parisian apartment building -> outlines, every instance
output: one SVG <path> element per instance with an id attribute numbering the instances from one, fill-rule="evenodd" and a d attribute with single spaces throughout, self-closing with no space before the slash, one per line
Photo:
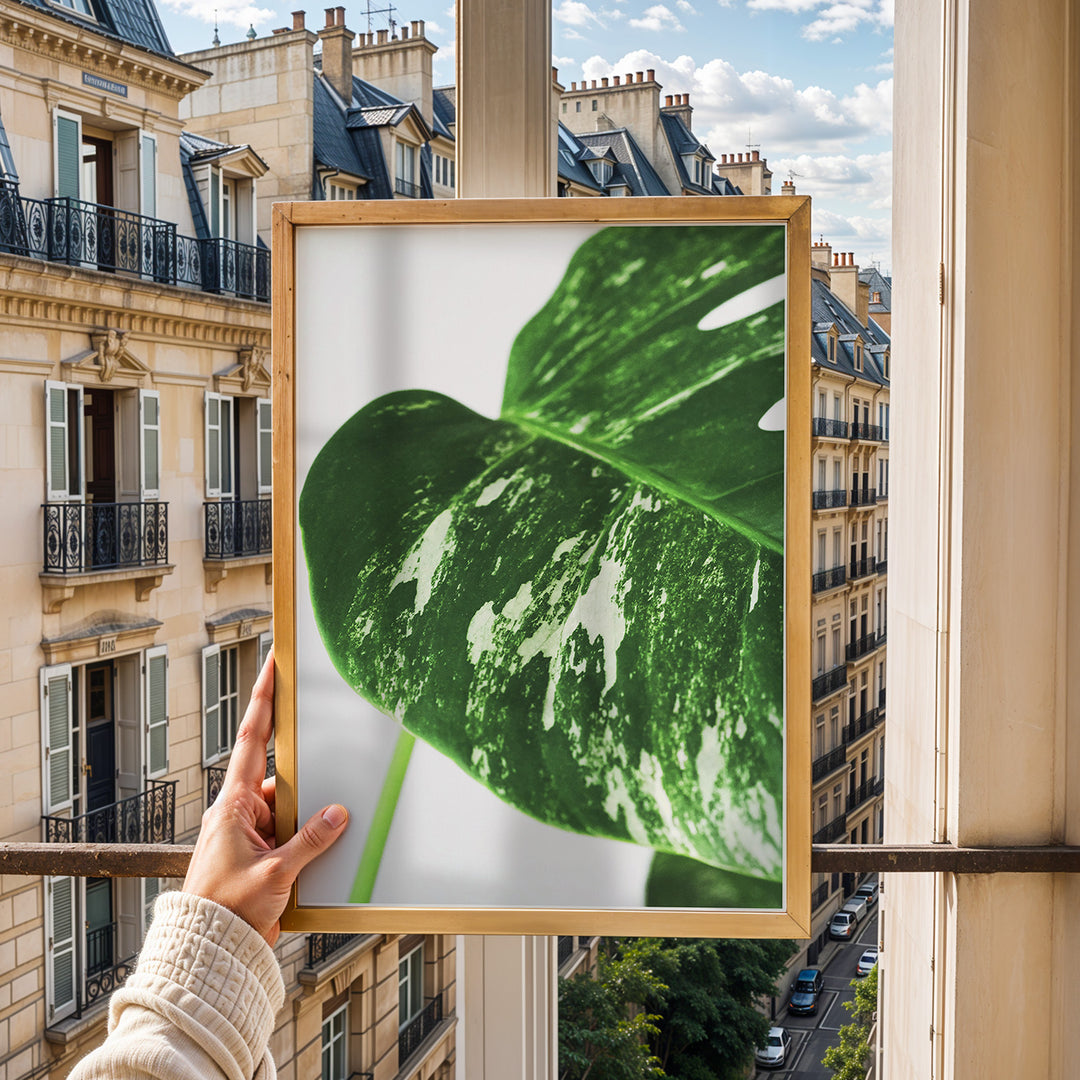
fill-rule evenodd
<path id="1" fill-rule="evenodd" d="M 452 198 L 456 190 L 454 87 L 433 86 L 431 44 L 420 21 L 356 36 L 338 7 L 313 31 L 297 11 L 290 26 L 180 57 L 172 51 L 152 0 L 0 0 L 0 410 L 3 420 L 1 471 L 10 519 L 1 561 L 7 615 L 0 623 L 0 841 L 194 843 L 202 814 L 218 793 L 250 687 L 272 641 L 270 297 L 269 208 L 278 199 Z M 888 459 L 888 280 L 819 244 L 814 250 L 814 555 L 813 817 L 816 840 L 880 841 L 884 733 Z M 457 1069 L 462 942 L 449 936 L 286 934 L 277 946 L 288 993 L 270 1046 L 284 1080 L 447 1080 Z M 133 967 L 157 894 L 177 880 L 0 877 L 0 1080 L 60 1079 L 104 1036 L 109 996 Z M 662 95 L 653 71 L 564 87 L 552 73 L 559 123 L 558 194 L 568 197 L 770 194 L 772 173 L 757 151 L 714 155 L 694 133 L 689 95 Z M 558 966 L 564 976 L 593 963 L 597 939 L 568 936 L 558 940 Z M 855 882 L 831 878 L 814 881 L 815 935 Z"/>

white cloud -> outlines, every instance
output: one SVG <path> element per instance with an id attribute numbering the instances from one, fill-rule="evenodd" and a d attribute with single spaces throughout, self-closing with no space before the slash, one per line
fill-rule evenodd
<path id="1" fill-rule="evenodd" d="M 689 0 L 676 0 L 676 7 L 683 13 L 696 15 L 698 13 Z"/>
<path id="2" fill-rule="evenodd" d="M 778 12 L 793 15 L 804 15 L 813 12 L 816 16 L 802 28 L 802 35 L 810 41 L 823 41 L 831 38 L 838 42 L 843 40 L 843 36 L 865 25 L 873 29 L 890 28 L 894 25 L 894 0 L 747 0 L 747 10 L 759 12 Z"/>
<path id="3" fill-rule="evenodd" d="M 575 30 L 568 27 L 563 30 L 562 37 L 567 40 L 585 40 L 584 36 Z"/>
<path id="4" fill-rule="evenodd" d="M 561 69 L 578 65 L 576 59 L 572 57 L 560 57 L 553 54 L 552 59 L 553 65 Z"/>
<path id="5" fill-rule="evenodd" d="M 752 11 L 778 11 L 797 14 L 812 10 L 821 5 L 822 0 L 748 0 L 747 8 Z"/>
<path id="6" fill-rule="evenodd" d="M 645 10 L 642 17 L 630 19 L 629 24 L 632 28 L 655 32 L 666 30 L 679 31 L 685 30 L 675 14 L 663 4 L 658 4 L 650 7 Z"/>
<path id="7" fill-rule="evenodd" d="M 576 27 L 584 27 L 592 23 L 602 24 L 600 19 L 587 4 L 579 0 L 563 0 L 558 6 L 553 8 L 552 15 L 555 20 Z"/>
<path id="8" fill-rule="evenodd" d="M 245 30 L 250 26 L 259 27 L 275 17 L 277 13 L 273 10 L 260 8 L 241 0 L 165 0 L 166 7 L 182 15 L 200 20 L 208 26 L 212 26 L 216 23 L 222 26 L 233 26 Z"/>
<path id="9" fill-rule="evenodd" d="M 858 214 L 844 214 L 815 205 L 812 211 L 812 232 L 815 237 L 821 235 L 835 247 L 849 244 L 856 249 L 856 260 L 862 265 L 869 265 L 873 258 L 888 253 L 891 243 L 891 219 L 887 217 L 869 217 Z"/>
<path id="10" fill-rule="evenodd" d="M 445 8 L 444 14 L 452 21 L 456 19 L 456 6 L 452 3 L 446 10 Z"/>
<path id="11" fill-rule="evenodd" d="M 852 156 L 841 154 L 802 154 L 792 157 L 780 157 L 769 161 L 776 178 L 793 180 L 799 193 L 812 195 L 815 200 L 826 199 L 835 202 L 841 200 L 860 203 L 870 210 L 888 210 L 891 206 L 891 186 L 892 154 L 891 149 L 877 153 Z"/>
<path id="12" fill-rule="evenodd" d="M 441 25 L 430 20 L 425 20 L 425 33 L 433 33 L 441 35 L 447 32 Z"/>

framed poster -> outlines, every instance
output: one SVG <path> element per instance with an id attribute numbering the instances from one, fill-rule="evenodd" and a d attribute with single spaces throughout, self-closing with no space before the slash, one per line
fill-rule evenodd
<path id="1" fill-rule="evenodd" d="M 279 203 L 274 216 L 274 582 L 279 842 L 328 801 L 342 802 L 351 814 L 346 834 L 300 878 L 282 924 L 285 930 L 535 934 L 590 933 L 692 936 L 806 936 L 809 931 L 809 334 L 809 200 L 794 197 Z"/>

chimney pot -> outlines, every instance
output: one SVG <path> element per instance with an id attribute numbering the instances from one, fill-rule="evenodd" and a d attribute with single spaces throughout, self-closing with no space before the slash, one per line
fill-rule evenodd
<path id="1" fill-rule="evenodd" d="M 377 39 L 379 44 L 385 44 L 388 40 L 388 31 L 381 29 L 377 31 L 378 37 Z"/>
<path id="2" fill-rule="evenodd" d="M 571 84 L 571 91 L 576 91 L 577 87 L 577 85 L 576 81 L 572 81 Z"/>
<path id="3" fill-rule="evenodd" d="M 417 20 L 413 20 L 410 22 L 411 32 L 412 36 L 415 37 L 419 36 L 417 24 Z"/>
<path id="4" fill-rule="evenodd" d="M 620 86 L 620 76 L 616 75 L 613 78 L 613 85 L 616 87 Z"/>
<path id="5" fill-rule="evenodd" d="M 591 82 L 591 88 L 596 90 L 597 86 L 597 82 L 594 78 Z"/>
<path id="6" fill-rule="evenodd" d="M 654 81 L 655 77 L 655 69 L 646 69 L 646 73 L 647 81 Z"/>
<path id="7" fill-rule="evenodd" d="M 759 151 L 755 150 L 752 153 L 752 159 L 755 163 L 760 160 L 760 155 Z"/>
<path id="8" fill-rule="evenodd" d="M 414 37 L 425 37 L 425 20 L 416 20 L 416 29 L 414 32 Z"/>
<path id="9" fill-rule="evenodd" d="M 292 30 L 301 30 L 305 28 L 305 11 L 300 10 L 292 12 L 293 25 Z"/>
<path id="10" fill-rule="evenodd" d="M 739 153 L 738 156 L 738 161 L 742 164 L 744 160 L 744 156 L 743 153 Z"/>
<path id="11" fill-rule="evenodd" d="M 840 258 L 839 253 L 833 253 L 833 266 L 839 266 L 839 260 Z"/>
<path id="12" fill-rule="evenodd" d="M 606 77 L 602 77 L 601 81 L 602 87 L 606 88 L 609 84 L 609 79 Z"/>
<path id="13" fill-rule="evenodd" d="M 403 41 L 409 39 L 410 31 L 409 27 L 403 25 L 400 32 L 401 34 L 401 38 Z"/>
<path id="14" fill-rule="evenodd" d="M 665 107 L 671 107 L 673 103 L 672 95 L 666 95 L 665 100 Z"/>
<path id="15" fill-rule="evenodd" d="M 345 26 L 345 8 L 341 6 L 335 8 L 336 17 L 335 21 L 335 25 L 341 26 Z"/>
<path id="16" fill-rule="evenodd" d="M 325 28 L 331 28 L 334 24 L 334 8 L 327 8 L 325 11 Z"/>
<path id="17" fill-rule="evenodd" d="M 633 73 L 627 73 L 624 77 L 626 84 L 631 84 L 633 81 Z"/>
<path id="18" fill-rule="evenodd" d="M 639 83 L 643 82 L 643 72 L 639 71 L 635 73 L 635 82 Z"/>

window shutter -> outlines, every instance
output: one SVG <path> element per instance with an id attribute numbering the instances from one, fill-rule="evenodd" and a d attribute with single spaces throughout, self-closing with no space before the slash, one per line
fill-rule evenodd
<path id="1" fill-rule="evenodd" d="M 221 171 L 210 166 L 210 182 L 209 186 L 210 200 L 210 227 L 211 237 L 221 237 Z"/>
<path id="2" fill-rule="evenodd" d="M 140 137 L 140 206 L 142 214 L 152 217 L 156 217 L 156 166 L 157 148 L 156 139 L 154 135 L 143 132 Z"/>
<path id="3" fill-rule="evenodd" d="M 70 485 L 68 448 L 71 435 L 68 429 L 68 385 L 46 380 L 45 387 L 46 438 L 46 468 L 47 502 L 62 501 L 70 497 Z"/>
<path id="4" fill-rule="evenodd" d="M 64 664 L 40 669 L 40 693 L 43 755 L 43 814 L 50 815 L 68 809 L 73 805 L 72 720 L 72 677 L 70 664 Z"/>
<path id="5" fill-rule="evenodd" d="M 159 878 L 154 877 L 141 879 L 142 899 L 142 932 L 144 936 L 148 929 L 152 920 L 154 911 L 154 905 L 161 892 L 161 882 Z"/>
<path id="6" fill-rule="evenodd" d="M 270 399 L 257 399 L 257 429 L 258 445 L 257 472 L 258 494 L 269 494 L 272 489 L 272 404 Z"/>
<path id="7" fill-rule="evenodd" d="M 220 488 L 222 497 L 234 497 L 233 468 L 233 424 L 234 414 L 232 397 L 221 395 L 220 400 Z"/>
<path id="8" fill-rule="evenodd" d="M 145 689 L 145 718 L 147 777 L 152 779 L 162 776 L 168 771 L 168 671 L 167 646 L 163 645 L 147 649 L 144 655 L 145 667 L 144 685 Z"/>
<path id="9" fill-rule="evenodd" d="M 202 763 L 204 767 L 214 764 L 221 756 L 219 743 L 220 691 L 220 647 L 216 645 L 208 645 L 202 651 L 203 732 L 203 744 Z"/>
<path id="10" fill-rule="evenodd" d="M 47 877 L 45 881 L 45 920 L 47 1024 L 55 1023 L 74 1012 L 76 1007 L 76 957 L 75 953 L 76 897 L 75 879 L 68 877 Z"/>
<path id="11" fill-rule="evenodd" d="M 272 631 L 267 631 L 259 634 L 258 647 L 258 670 L 261 671 L 273 642 L 273 635 Z"/>
<path id="12" fill-rule="evenodd" d="M 160 461 L 161 447 L 160 414 L 160 396 L 159 391 L 139 390 L 140 430 L 140 465 L 141 487 L 140 494 L 142 501 L 160 499 Z"/>
<path id="13" fill-rule="evenodd" d="M 204 394 L 205 406 L 205 440 L 206 497 L 211 498 L 220 497 L 221 493 L 220 451 L 221 429 L 220 417 L 221 409 L 221 400 L 220 395 L 210 392 Z"/>
<path id="14" fill-rule="evenodd" d="M 56 197 L 80 198 L 81 144 L 81 120 L 77 117 L 55 111 L 53 120 L 55 144 L 54 149 L 55 170 L 54 175 L 54 185 Z"/>

